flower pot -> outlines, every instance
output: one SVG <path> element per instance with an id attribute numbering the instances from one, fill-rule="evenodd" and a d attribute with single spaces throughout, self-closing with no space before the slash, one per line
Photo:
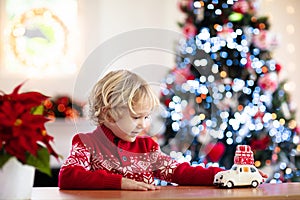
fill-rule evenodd
<path id="1" fill-rule="evenodd" d="M 34 181 L 34 178 L 35 168 L 31 166 L 21 164 L 16 158 L 11 158 L 3 167 L 0 171 L 0 199 L 29 199 L 31 198 L 31 194 Z"/>
<path id="2" fill-rule="evenodd" d="M 71 142 L 74 135 L 79 132 L 85 133 L 86 132 L 92 132 L 96 127 L 90 123 L 91 122 L 84 118 L 72 119 L 60 118 L 56 118 L 55 121 L 50 121 L 45 124 L 46 129 L 49 134 L 55 138 L 54 142 L 54 146 L 57 151 L 63 157 L 62 162 L 58 162 L 56 158 L 52 156 L 50 158 L 50 164 L 52 168 L 60 168 L 61 165 L 69 155 L 71 146 Z"/>

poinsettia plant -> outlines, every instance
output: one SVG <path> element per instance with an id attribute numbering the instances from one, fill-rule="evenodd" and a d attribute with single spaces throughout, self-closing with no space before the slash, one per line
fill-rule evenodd
<path id="1" fill-rule="evenodd" d="M 14 157 L 23 164 L 29 165 L 46 174 L 51 175 L 50 164 L 50 157 L 51 155 L 58 158 L 59 156 L 52 147 L 53 137 L 48 134 L 45 127 L 45 123 L 49 120 L 44 113 L 44 107 L 43 102 L 50 97 L 48 97 L 38 92 L 30 92 L 18 93 L 23 83 L 15 88 L 11 94 L 6 94 L 0 91 L 0 167 L 1 169 L 10 158 Z"/>

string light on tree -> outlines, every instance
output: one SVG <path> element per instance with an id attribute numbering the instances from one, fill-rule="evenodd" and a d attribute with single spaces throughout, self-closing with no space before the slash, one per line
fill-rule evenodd
<path id="1" fill-rule="evenodd" d="M 183 0 L 178 2 L 180 10 L 185 13 L 185 21 L 179 24 L 182 28 L 184 37 L 178 41 L 178 55 L 176 59 L 176 65 L 166 77 L 164 83 L 165 87 L 161 94 L 161 102 L 165 105 L 167 112 L 164 116 L 166 120 L 166 130 L 162 149 L 168 153 L 174 150 L 184 153 L 188 151 L 192 158 L 191 162 L 203 163 L 209 165 L 216 162 L 220 165 L 229 168 L 231 167 L 235 149 L 237 145 L 250 145 L 254 153 L 255 166 L 260 167 L 272 166 L 273 173 L 270 177 L 270 182 L 281 182 L 299 179 L 300 172 L 295 163 L 300 154 L 299 149 L 299 129 L 295 119 L 295 110 L 291 102 L 290 95 L 284 87 L 286 83 L 279 78 L 282 67 L 272 56 L 271 52 L 278 44 L 277 36 L 269 31 L 268 17 L 256 15 L 258 7 L 257 1 L 247 0 Z M 211 160 L 205 148 L 209 144 L 222 144 L 225 150 L 223 155 L 217 160 Z M 286 168 L 278 167 L 281 163 L 286 163 Z"/>

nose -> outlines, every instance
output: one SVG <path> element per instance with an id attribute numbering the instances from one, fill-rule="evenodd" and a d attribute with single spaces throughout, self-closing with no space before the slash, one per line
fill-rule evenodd
<path id="1" fill-rule="evenodd" d="M 140 118 L 137 123 L 137 127 L 142 129 L 146 128 L 147 124 L 146 120 L 147 121 L 145 118 Z"/>

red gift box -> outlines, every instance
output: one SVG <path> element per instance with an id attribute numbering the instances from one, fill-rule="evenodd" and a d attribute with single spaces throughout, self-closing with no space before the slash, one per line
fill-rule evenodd
<path id="1" fill-rule="evenodd" d="M 243 164 L 252 165 L 254 164 L 254 160 L 253 153 L 250 146 L 248 145 L 238 145 L 236 148 L 236 150 L 234 158 L 234 164 L 238 164 L 245 165 Z"/>

